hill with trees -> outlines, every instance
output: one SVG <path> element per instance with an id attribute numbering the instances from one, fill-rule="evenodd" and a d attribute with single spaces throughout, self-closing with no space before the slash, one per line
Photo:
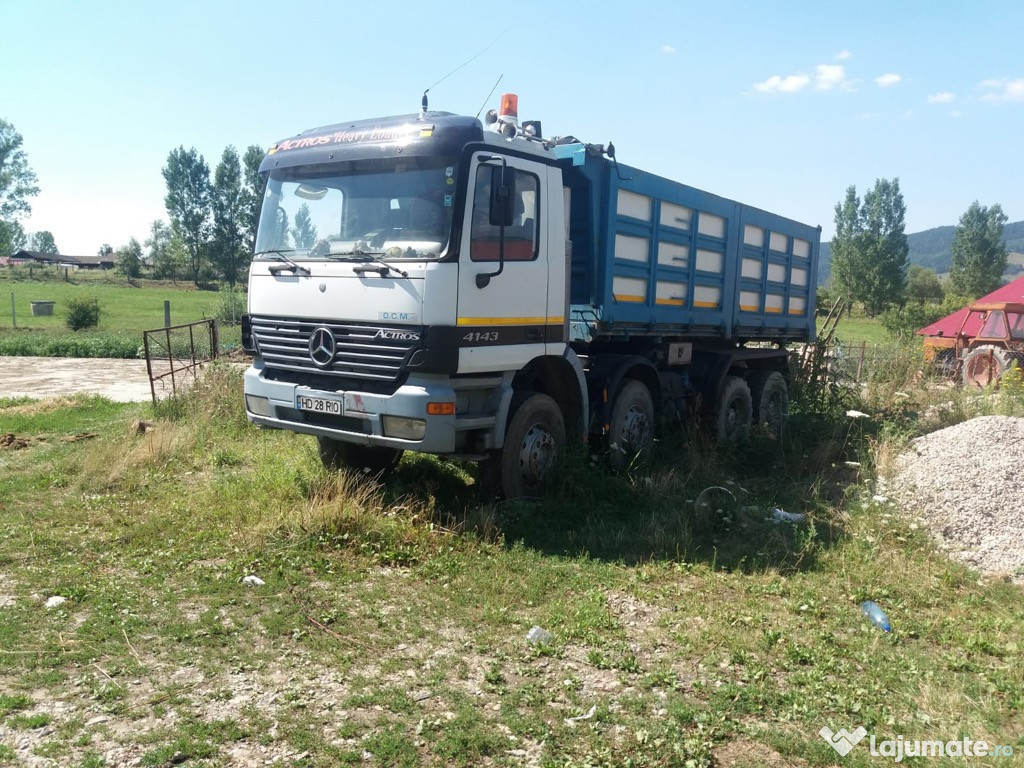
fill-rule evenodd
<path id="1" fill-rule="evenodd" d="M 909 262 L 931 269 L 938 273 L 949 273 L 952 263 L 952 248 L 956 227 L 952 225 L 939 227 L 906 235 L 909 248 Z M 1010 263 L 1005 274 L 1010 277 L 1024 272 L 1024 260 L 1019 256 L 1015 259 L 1014 254 L 1024 254 L 1024 220 L 1006 224 L 1004 228 L 1003 241 L 1011 255 Z M 831 243 L 822 243 L 818 275 L 818 285 L 824 285 L 829 281 L 831 274 Z"/>

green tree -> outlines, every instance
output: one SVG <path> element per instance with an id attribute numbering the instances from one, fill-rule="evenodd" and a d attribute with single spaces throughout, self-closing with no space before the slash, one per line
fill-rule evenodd
<path id="1" fill-rule="evenodd" d="M 15 220 L 9 221 L 0 221 L 0 256 L 8 256 L 27 247 L 27 239 L 23 229 L 19 222 Z"/>
<path id="2" fill-rule="evenodd" d="M 59 251 L 56 245 L 52 233 L 48 231 L 41 231 L 32 234 L 29 239 L 29 249 L 41 253 L 52 255 L 59 255 Z"/>
<path id="3" fill-rule="evenodd" d="M 39 192 L 36 182 L 36 177 L 28 163 L 27 157 L 22 149 L 23 138 L 10 123 L 0 119 L 0 255 L 8 255 L 25 247 L 24 232 L 18 220 L 30 213 L 31 209 L 28 199 Z"/>
<path id="4" fill-rule="evenodd" d="M 242 158 L 243 174 L 243 198 L 244 246 L 250 255 L 254 249 L 258 222 L 261 209 L 264 190 L 264 180 L 259 173 L 259 167 L 266 153 L 259 145 L 250 145 L 246 150 Z"/>
<path id="5" fill-rule="evenodd" d="M 296 248 L 311 248 L 317 240 L 317 229 L 311 220 L 309 208 L 307 204 L 303 203 L 295 214 L 294 225 L 291 231 Z"/>
<path id="6" fill-rule="evenodd" d="M 845 199 L 835 206 L 836 234 L 832 242 L 833 279 L 848 301 L 860 301 L 868 315 L 873 316 L 893 305 L 902 303 L 905 295 L 909 249 L 905 232 L 905 207 L 898 180 L 878 179 L 861 201 L 857 198 L 855 186 L 848 187 Z"/>
<path id="7" fill-rule="evenodd" d="M 922 303 L 928 302 L 941 303 L 944 296 L 943 288 L 935 271 L 917 264 L 911 264 L 908 270 L 907 277 L 907 289 L 906 294 L 907 300 Z"/>
<path id="8" fill-rule="evenodd" d="M 179 267 L 170 263 L 167 257 L 171 236 L 171 232 L 168 226 L 161 220 L 155 220 L 150 224 L 149 237 L 144 241 L 143 245 L 147 250 L 146 260 L 152 269 L 155 277 L 162 278 L 170 277 L 174 281 Z"/>
<path id="9" fill-rule="evenodd" d="M 999 204 L 988 207 L 981 206 L 975 200 L 960 218 L 953 240 L 951 277 L 952 289 L 958 294 L 977 298 L 989 293 L 999 286 L 1007 264 L 1008 254 L 1002 239 L 1007 218 Z"/>
<path id="10" fill-rule="evenodd" d="M 212 250 L 213 259 L 232 289 L 245 262 L 243 251 L 245 235 L 245 198 L 243 194 L 242 169 L 238 154 L 233 146 L 228 146 L 223 153 L 222 158 L 215 171 L 212 192 L 213 219 L 214 223 Z"/>
<path id="11" fill-rule="evenodd" d="M 142 247 L 136 238 L 132 237 L 127 245 L 118 248 L 115 254 L 115 267 L 118 272 L 128 278 L 135 278 L 139 276 L 141 272 L 142 258 Z"/>
<path id="12" fill-rule="evenodd" d="M 180 147 L 169 153 L 167 164 L 162 170 L 167 187 L 165 203 L 173 231 L 178 234 L 185 251 L 187 267 L 195 284 L 199 285 L 210 232 L 210 211 L 211 191 L 209 166 L 194 147 L 187 150 Z"/>
<path id="13" fill-rule="evenodd" d="M 102 259 L 114 257 L 114 250 L 112 246 L 106 243 L 105 243 L 97 250 L 97 256 Z"/>

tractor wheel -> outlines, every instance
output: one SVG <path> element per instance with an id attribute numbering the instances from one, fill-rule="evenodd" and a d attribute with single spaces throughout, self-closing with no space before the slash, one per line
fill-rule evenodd
<path id="1" fill-rule="evenodd" d="M 970 387 L 981 388 L 991 385 L 997 386 L 1002 375 L 1009 367 L 1014 357 L 1006 349 L 990 345 L 981 345 L 969 351 L 964 358 L 962 369 L 963 384 Z"/>

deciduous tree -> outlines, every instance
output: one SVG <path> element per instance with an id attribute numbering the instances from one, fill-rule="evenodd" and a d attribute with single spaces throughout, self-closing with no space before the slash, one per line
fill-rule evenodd
<path id="1" fill-rule="evenodd" d="M 136 238 L 132 237 L 127 245 L 118 248 L 115 254 L 115 267 L 118 272 L 128 278 L 136 278 L 141 274 L 142 256 L 142 247 Z"/>
<path id="2" fill-rule="evenodd" d="M 998 287 L 1007 265 L 1008 254 L 1002 239 L 1007 218 L 998 203 L 990 207 L 981 206 L 975 200 L 960 218 L 954 237 L 952 248 L 951 282 L 953 290 L 960 295 L 977 298 L 989 293 Z"/>
<path id="3" fill-rule="evenodd" d="M 28 163 L 27 157 L 22 149 L 23 139 L 10 123 L 0 119 L 0 255 L 8 255 L 24 247 L 24 232 L 19 222 L 22 217 L 30 213 L 31 208 L 28 199 L 39 192 L 36 182 L 36 177 Z"/>
<path id="4" fill-rule="evenodd" d="M 214 227 L 212 249 L 213 259 L 233 290 L 240 269 L 245 265 L 243 250 L 245 238 L 245 198 L 243 194 L 242 168 L 238 154 L 233 146 L 228 146 L 224 151 L 220 162 L 215 170 L 212 197 Z"/>
<path id="5" fill-rule="evenodd" d="M 194 282 L 198 285 L 203 268 L 203 262 L 210 231 L 210 209 L 211 191 L 209 167 L 201 154 L 193 147 L 186 151 L 183 146 L 169 153 L 167 164 L 162 170 L 167 187 L 165 203 L 173 231 L 179 235 L 186 254 L 188 268 Z"/>
<path id="6" fill-rule="evenodd" d="M 833 278 L 849 300 L 862 302 L 867 313 L 872 316 L 904 300 L 906 286 L 909 249 L 905 233 L 905 207 L 898 180 L 877 179 L 872 189 L 866 193 L 862 202 L 858 200 L 855 186 L 848 187 L 845 199 L 835 206 L 836 235 L 832 242 L 833 264 Z"/>
<path id="7" fill-rule="evenodd" d="M 41 231 L 32 234 L 29 240 L 29 249 L 41 253 L 52 255 L 59 255 L 59 251 L 55 243 L 54 237 L 50 231 Z"/>
<path id="8" fill-rule="evenodd" d="M 173 263 L 168 257 L 171 234 L 170 228 L 161 220 L 154 220 L 150 226 L 150 234 L 143 244 L 147 251 L 147 258 L 155 277 L 176 280 L 176 275 L 181 266 Z"/>
<path id="9" fill-rule="evenodd" d="M 944 296 L 942 285 L 935 271 L 917 264 L 910 264 L 907 275 L 907 300 L 922 303 L 928 302 L 941 303 Z"/>
<path id="10" fill-rule="evenodd" d="M 265 155 L 265 151 L 258 145 L 250 145 L 246 150 L 242 158 L 243 174 L 243 201 L 244 243 L 249 255 L 253 252 L 264 190 L 263 180 L 259 174 L 259 167 Z"/>

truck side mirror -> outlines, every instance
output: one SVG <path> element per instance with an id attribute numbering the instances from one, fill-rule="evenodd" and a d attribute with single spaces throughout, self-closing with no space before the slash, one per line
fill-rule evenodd
<path id="1" fill-rule="evenodd" d="M 492 168 L 489 213 L 489 222 L 490 226 L 505 227 L 512 226 L 514 222 L 515 208 L 515 179 L 516 169 L 503 164 Z"/>

